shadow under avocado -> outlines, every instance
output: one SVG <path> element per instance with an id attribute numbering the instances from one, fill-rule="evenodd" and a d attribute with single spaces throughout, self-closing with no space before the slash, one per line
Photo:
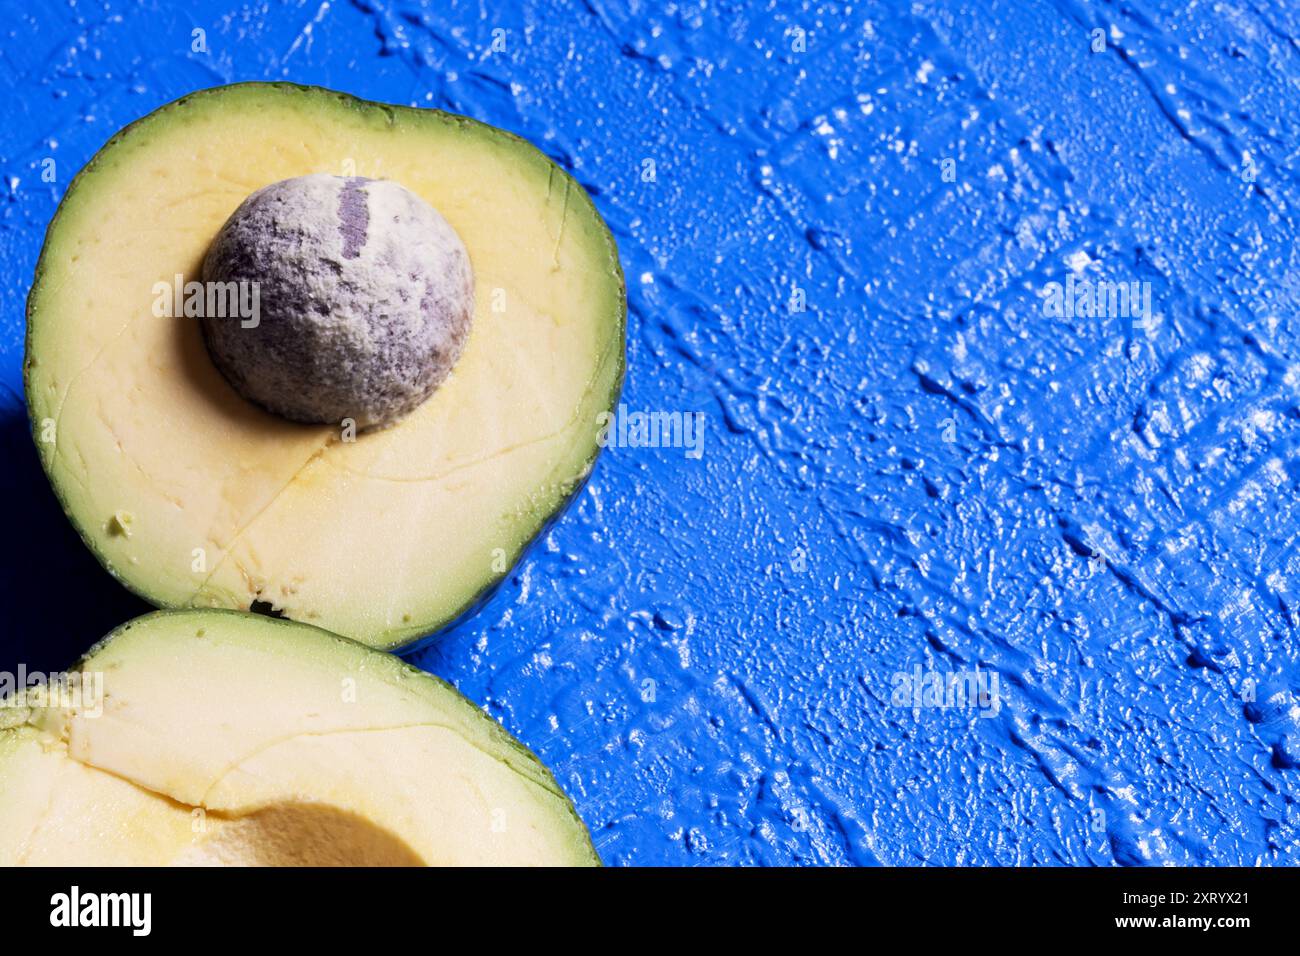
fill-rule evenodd
<path id="1" fill-rule="evenodd" d="M 9 389 L 0 389 L 0 502 L 5 510 L 2 522 L 4 541 L 0 554 L 0 671 L 16 672 L 21 663 L 29 673 L 65 670 L 115 626 L 152 609 L 113 579 L 88 550 L 64 514 L 46 478 L 30 433 L 25 406 Z"/>

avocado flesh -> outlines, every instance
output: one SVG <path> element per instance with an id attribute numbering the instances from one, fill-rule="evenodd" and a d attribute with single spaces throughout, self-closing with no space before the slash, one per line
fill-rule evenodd
<path id="1" fill-rule="evenodd" d="M 195 610 L 153 613 L 121 627 L 89 653 L 76 670 L 103 674 L 103 706 L 0 709 L 0 850 L 0 865 L 594 865 L 600 862 L 572 805 L 537 758 L 450 686 L 391 657 L 316 628 L 239 612 Z"/>
<path id="2" fill-rule="evenodd" d="M 197 93 L 152 113 L 113 138 L 72 183 L 49 230 L 28 305 L 27 397 L 42 461 L 67 514 L 106 568 L 131 589 L 157 606 L 251 608 L 255 602 L 374 646 L 392 650 L 439 629 L 468 609 L 498 581 L 587 476 L 597 451 L 598 414 L 615 406 L 623 372 L 626 297 L 616 247 L 583 189 L 535 148 L 506 132 L 441 112 L 372 104 L 329 91 L 282 84 L 244 84 Z M 426 403 L 391 428 L 343 441 L 337 428 L 293 425 L 243 400 L 222 378 L 205 352 L 198 319 L 154 317 L 154 283 L 197 279 L 208 244 L 234 209 L 253 191 L 274 182 L 321 171 L 391 179 L 418 193 L 449 221 L 468 248 L 475 276 L 475 314 L 469 340 L 450 376 Z"/>

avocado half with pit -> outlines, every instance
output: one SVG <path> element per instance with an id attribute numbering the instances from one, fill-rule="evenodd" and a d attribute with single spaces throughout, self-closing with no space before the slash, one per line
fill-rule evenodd
<path id="1" fill-rule="evenodd" d="M 262 609 L 390 650 L 436 631 L 481 601 L 574 493 L 593 466 L 605 414 L 616 405 L 624 367 L 625 289 L 616 246 L 584 189 L 534 147 L 501 129 L 437 111 L 375 104 L 319 88 L 253 83 L 205 90 L 163 107 L 117 134 L 73 181 L 49 229 L 29 300 L 25 378 L 30 417 L 43 465 L 70 519 L 109 572 L 156 606 Z"/>
<path id="2" fill-rule="evenodd" d="M 314 627 L 226 610 L 159 611 L 124 625 L 95 646 L 62 683 L 32 690 L 0 707 L 0 865 L 595 865 L 600 862 L 571 803 L 535 756 L 452 687 L 385 654 Z"/>

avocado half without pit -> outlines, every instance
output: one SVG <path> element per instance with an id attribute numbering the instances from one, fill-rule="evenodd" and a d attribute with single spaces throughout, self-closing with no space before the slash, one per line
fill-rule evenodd
<path id="1" fill-rule="evenodd" d="M 0 865 L 599 865 L 593 847 L 570 802 L 537 758 L 453 688 L 391 656 L 310 626 L 227 610 L 159 611 L 124 625 L 93 648 L 61 687 L 29 691 L 22 707 L 10 700 L 0 713 Z"/>
<path id="2" fill-rule="evenodd" d="M 373 104 L 325 90 L 282 84 L 244 84 L 199 92 L 162 108 L 114 136 L 72 183 L 49 230 L 28 304 L 26 391 L 41 459 L 67 514 L 106 568 L 136 593 L 159 606 L 266 610 L 390 650 L 441 629 L 480 601 L 577 490 L 597 456 L 601 414 L 615 407 L 623 373 L 626 295 L 617 249 L 583 188 L 531 145 L 501 130 L 438 111 Z"/>

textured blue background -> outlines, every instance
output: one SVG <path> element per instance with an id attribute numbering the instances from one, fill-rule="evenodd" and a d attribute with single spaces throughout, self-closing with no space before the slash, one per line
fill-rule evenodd
<path id="1" fill-rule="evenodd" d="M 1033 2 L 568 4 L 250 3 L 20 3 L 0 2 L 4 135 L 0 140 L 0 501 L 0 594 L 6 626 L 1 666 L 58 667 L 141 607 L 97 568 L 57 510 L 31 447 L 20 396 L 24 300 L 44 229 L 71 176 L 117 128 L 189 90 L 242 79 L 286 79 L 468 114 L 531 138 L 587 185 L 618 238 L 629 285 L 628 407 L 708 413 L 703 459 L 672 449 L 610 449 L 575 506 L 478 616 L 414 659 L 481 702 L 557 770 L 609 863 L 1300 863 L 1297 615 L 1300 611 L 1297 200 L 1300 8 L 1248 2 Z M 1159 324 L 1147 335 L 1125 319 L 1045 318 L 1040 291 L 1075 268 L 1082 277 L 1150 281 Z M 891 707 L 892 675 L 918 665 L 944 672 L 978 667 L 999 675 L 1004 704 L 997 716 Z M 209 53 L 190 52 L 193 28 L 205 28 Z M 58 182 L 40 181 L 44 158 L 57 160 Z M 787 308 L 795 286 L 808 296 L 804 313 Z M 1110 35 L 1104 52 L 1089 49 L 1096 26 Z M 506 51 L 489 53 L 494 29 L 505 30 Z"/>

